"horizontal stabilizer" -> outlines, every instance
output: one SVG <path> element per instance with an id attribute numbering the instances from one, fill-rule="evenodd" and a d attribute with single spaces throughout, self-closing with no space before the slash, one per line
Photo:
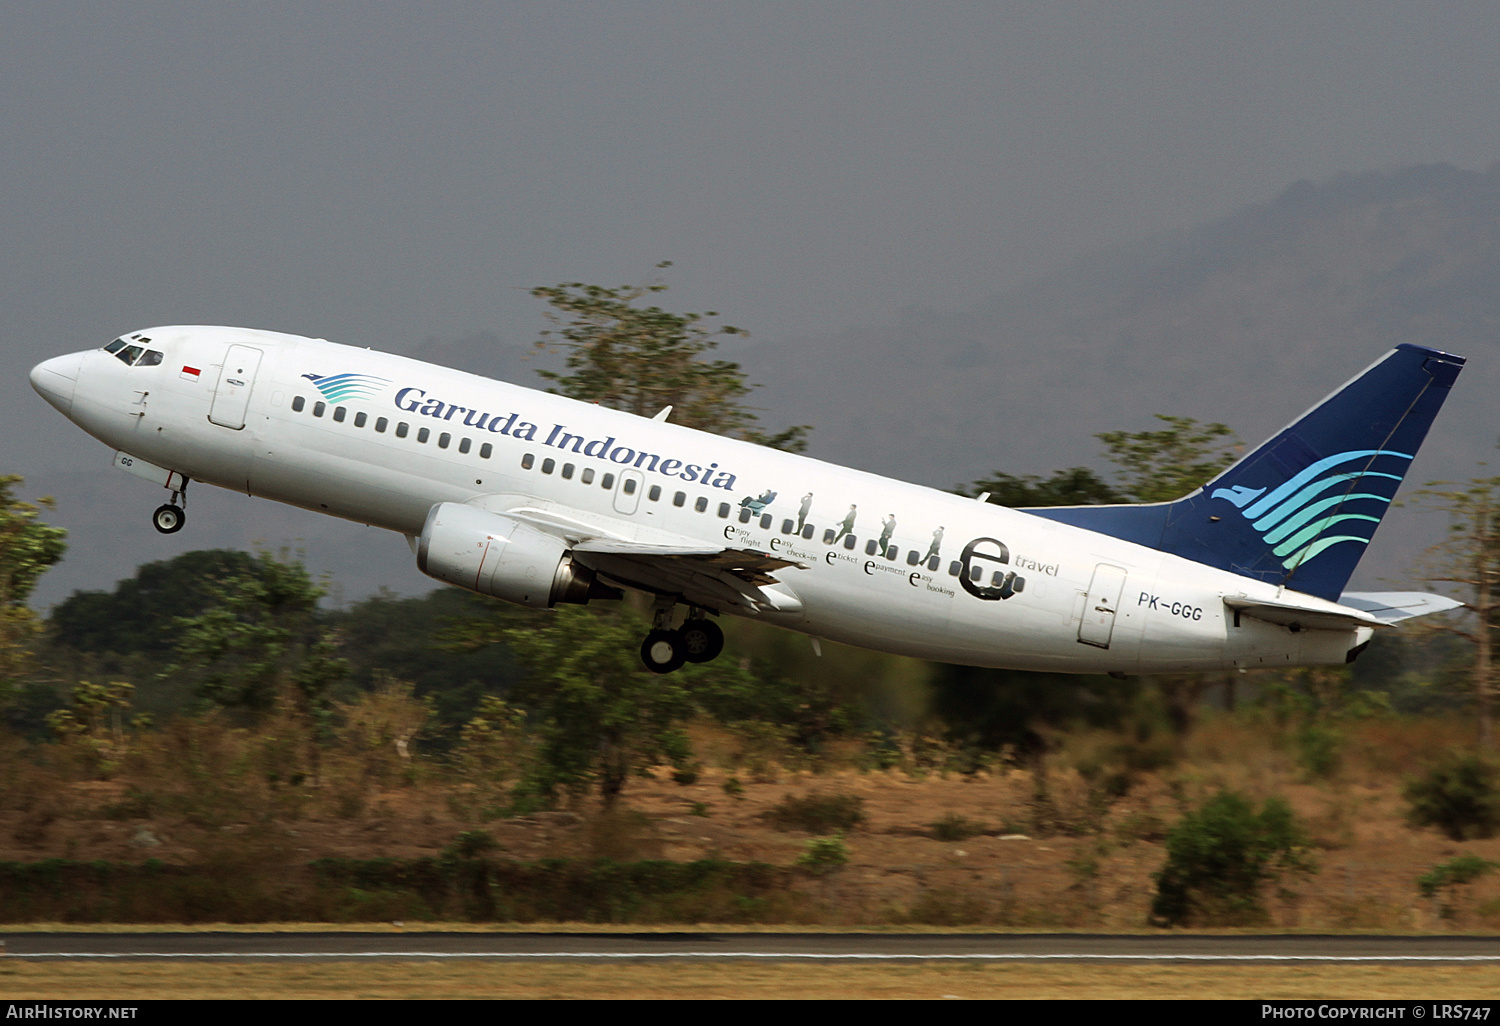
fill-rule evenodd
<path id="1" fill-rule="evenodd" d="M 1418 592 L 1389 592 L 1365 593 L 1349 592 L 1342 595 L 1339 600 L 1340 604 L 1364 611 L 1385 624 L 1392 624 L 1414 617 L 1446 611 L 1463 606 L 1462 602 L 1437 594 Z"/>
<path id="2" fill-rule="evenodd" d="M 1298 630 L 1347 630 L 1359 627 L 1382 627 L 1386 622 L 1362 610 L 1338 606 L 1332 603 L 1320 603 L 1257 599 L 1240 596 L 1226 596 L 1223 603 L 1234 612 L 1236 622 L 1241 615 Z"/>

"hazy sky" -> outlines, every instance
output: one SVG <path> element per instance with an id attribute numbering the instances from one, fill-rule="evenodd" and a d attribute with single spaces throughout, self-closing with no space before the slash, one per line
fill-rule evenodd
<path id="1" fill-rule="evenodd" d="M 1478 169 L 1500 157 L 1500 4 L 1423 2 L 761 3 L 74 3 L 8 4 L 0 15 L 0 220 L 5 236 L 0 277 L 0 469 L 43 480 L 104 465 L 107 455 L 29 391 L 24 371 L 38 360 L 157 323 L 228 323 L 264 327 L 388 348 L 489 330 L 524 344 L 542 324 L 527 287 L 575 279 L 612 284 L 643 279 L 657 260 L 672 259 L 670 306 L 717 309 L 767 344 L 884 320 L 906 306 L 953 310 L 1102 247 L 1221 216 L 1304 179 L 1439 160 Z M 152 498 L 122 485 L 144 532 Z"/>

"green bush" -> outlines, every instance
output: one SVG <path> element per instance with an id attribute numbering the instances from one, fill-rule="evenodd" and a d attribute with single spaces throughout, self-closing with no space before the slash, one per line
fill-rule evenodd
<path id="1" fill-rule="evenodd" d="M 1493 837 L 1500 828 L 1500 768 L 1474 754 L 1454 753 L 1431 768 L 1425 775 L 1409 782 L 1403 792 L 1409 804 L 1408 822 L 1415 826 L 1435 826 L 1455 841 Z"/>
<path id="2" fill-rule="evenodd" d="M 1298 732 L 1296 740 L 1300 765 L 1310 778 L 1326 779 L 1335 775 L 1341 766 L 1344 739 L 1340 732 L 1322 723 L 1309 723 Z"/>
<path id="3" fill-rule="evenodd" d="M 1247 797 L 1225 790 L 1182 818 L 1167 836 L 1168 861 L 1156 878 L 1158 890 L 1151 909 L 1152 920 L 1159 925 L 1197 924 L 1212 925 L 1255 925 L 1267 919 L 1261 893 L 1264 885 L 1278 880 L 1284 872 L 1311 872 L 1312 865 L 1306 854 L 1309 839 L 1286 803 L 1273 797 L 1257 812 Z"/>
<path id="4" fill-rule="evenodd" d="M 835 871 L 847 864 L 849 854 L 847 846 L 840 836 L 811 839 L 806 845 L 803 854 L 797 859 L 797 865 L 817 875 L 824 875 Z"/>
<path id="5" fill-rule="evenodd" d="M 499 848 L 498 844 L 490 834 L 481 830 L 461 832 L 451 844 L 443 850 L 443 857 L 450 859 L 474 859 Z"/>
<path id="6" fill-rule="evenodd" d="M 763 815 L 772 826 L 783 831 L 799 830 L 814 833 L 845 832 L 864 822 L 863 799 L 855 796 L 841 794 L 825 795 L 816 792 L 802 797 L 787 795 L 775 806 Z"/>
<path id="7" fill-rule="evenodd" d="M 950 813 L 941 819 L 930 824 L 934 839 L 947 842 L 960 841 L 984 834 L 988 830 L 985 826 L 960 815 Z"/>
<path id="8" fill-rule="evenodd" d="M 1433 898 L 1443 889 L 1461 886 L 1491 872 L 1500 865 L 1472 854 L 1467 854 L 1436 866 L 1417 880 L 1419 890 L 1425 897 Z"/>

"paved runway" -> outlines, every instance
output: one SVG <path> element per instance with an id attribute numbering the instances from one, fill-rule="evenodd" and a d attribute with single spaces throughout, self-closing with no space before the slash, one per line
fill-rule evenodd
<path id="1" fill-rule="evenodd" d="M 528 933 L 408 932 L 358 933 L 3 933 L 5 956 L 32 959 L 438 959 L 461 958 L 505 959 L 864 960 L 962 960 L 1032 962 L 1194 962 L 1249 963 L 1288 962 L 1500 962 L 1500 937 L 1279 935 L 1265 936 L 1026 934 L 823 934 L 697 932 L 605 934 L 552 932 Z"/>

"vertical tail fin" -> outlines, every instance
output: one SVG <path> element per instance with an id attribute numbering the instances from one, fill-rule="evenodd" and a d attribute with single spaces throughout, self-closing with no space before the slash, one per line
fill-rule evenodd
<path id="1" fill-rule="evenodd" d="M 1378 526 L 1465 361 L 1462 357 L 1403 343 L 1196 492 L 1175 502 L 1145 505 L 1028 509 L 1029 513 L 1101 532 L 1238 574 L 1336 601 Z"/>

